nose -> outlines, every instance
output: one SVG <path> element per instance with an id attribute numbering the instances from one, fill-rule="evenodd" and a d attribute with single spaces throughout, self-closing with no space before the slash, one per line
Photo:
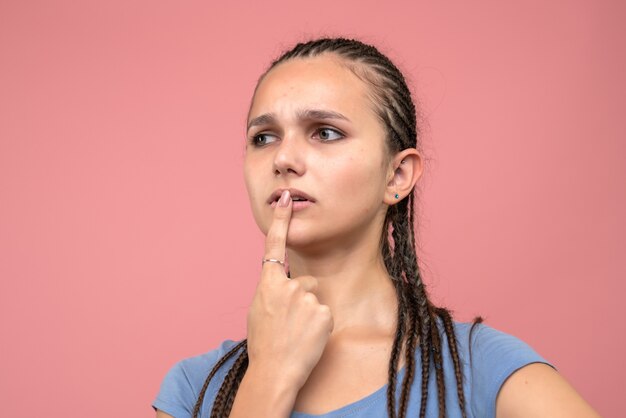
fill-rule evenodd
<path id="1" fill-rule="evenodd" d="M 285 134 L 285 135 L 276 148 L 273 164 L 274 174 L 277 176 L 286 176 L 291 173 L 299 176 L 304 173 L 304 158 L 305 150 L 303 144 L 298 136 L 296 135 Z"/>

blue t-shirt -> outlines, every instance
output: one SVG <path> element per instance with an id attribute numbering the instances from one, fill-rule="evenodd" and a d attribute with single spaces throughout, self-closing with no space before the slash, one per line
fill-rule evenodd
<path id="1" fill-rule="evenodd" d="M 467 417 L 484 418 L 495 417 L 496 397 L 503 383 L 513 372 L 526 365 L 537 362 L 544 363 L 554 367 L 539 355 L 528 345 L 519 339 L 483 324 L 477 325 L 472 334 L 471 368 L 469 356 L 469 332 L 472 324 L 455 322 L 455 332 L 459 346 L 459 354 L 464 376 L 464 388 Z M 191 415 L 200 390 L 214 365 L 226 352 L 240 341 L 225 340 L 215 349 L 207 353 L 180 361 L 171 368 L 163 380 L 160 390 L 152 406 L 161 410 L 177 418 L 187 418 Z M 375 392 L 357 401 L 321 415 L 314 415 L 293 411 L 290 418 L 338 418 L 343 417 L 358 418 L 387 417 L 387 384 Z M 461 417 L 457 394 L 453 362 L 448 349 L 447 340 L 444 336 L 442 340 L 447 417 Z M 205 395 L 201 412 L 201 418 L 209 417 L 217 391 L 238 354 L 234 354 L 217 372 L 211 381 Z M 419 416 L 421 393 L 421 354 L 418 346 L 415 355 L 415 375 L 410 394 L 407 416 Z M 437 417 L 438 406 L 434 368 L 431 368 L 426 417 Z M 405 368 L 398 372 L 396 392 L 396 408 L 398 408 Z"/>

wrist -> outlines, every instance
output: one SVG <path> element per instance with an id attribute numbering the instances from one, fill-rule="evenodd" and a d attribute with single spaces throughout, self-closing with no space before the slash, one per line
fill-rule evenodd
<path id="1" fill-rule="evenodd" d="M 262 384 L 266 384 L 271 383 L 272 386 L 283 395 L 293 394 L 295 398 L 302 385 L 297 378 L 284 367 L 271 365 L 262 365 L 253 363 L 249 363 L 245 376 L 249 376 L 249 380 Z"/>
<path id="2" fill-rule="evenodd" d="M 250 411 L 248 407 L 252 407 L 256 416 L 289 417 L 293 408 L 300 387 L 294 384 L 294 380 L 289 378 L 277 368 L 273 369 L 266 367 L 256 367 L 250 364 L 239 386 L 237 398 L 241 397 L 240 402 L 234 401 L 233 410 L 242 413 L 236 413 L 231 416 L 248 416 Z"/>

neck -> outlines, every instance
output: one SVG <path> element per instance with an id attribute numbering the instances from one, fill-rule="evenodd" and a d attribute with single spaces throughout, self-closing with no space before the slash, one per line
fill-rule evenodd
<path id="1" fill-rule="evenodd" d="M 288 250 L 289 269 L 292 278 L 305 275 L 314 276 L 318 281 L 318 287 L 315 293 L 320 303 L 329 306 L 333 316 L 334 327 L 333 336 L 343 332 L 357 331 L 395 333 L 397 321 L 397 300 L 396 291 L 388 273 L 378 247 L 355 246 L 335 248 L 322 254 L 318 253 L 314 255 Z"/>

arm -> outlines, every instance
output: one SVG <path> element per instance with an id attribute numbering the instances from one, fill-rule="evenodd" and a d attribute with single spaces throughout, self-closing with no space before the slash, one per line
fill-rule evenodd
<path id="1" fill-rule="evenodd" d="M 600 417 L 592 408 L 558 372 L 548 365 L 540 363 L 533 363 L 519 369 L 508 378 L 502 386 L 496 400 L 496 418 L 537 418 L 541 417 L 562 418 L 596 418 Z"/>
<path id="2" fill-rule="evenodd" d="M 322 355 L 334 326 L 330 307 L 319 303 L 316 293 L 318 282 L 314 276 L 287 277 L 283 265 L 273 262 L 263 262 L 261 276 L 247 318 L 247 341 L 249 364 L 236 394 L 229 418 L 265 417 L 286 418 L 290 416 L 298 394 Z M 292 212 L 292 200 L 288 191 L 283 191 L 274 212 L 271 226 L 267 234 L 264 259 L 280 260 L 285 258 L 287 235 Z"/>
<path id="3" fill-rule="evenodd" d="M 234 418 L 264 417 L 285 418 L 290 416 L 300 389 L 321 357 L 333 328 L 332 315 L 328 306 L 320 304 L 316 296 L 317 279 L 311 276 L 287 277 L 283 266 L 273 262 L 263 262 L 262 273 L 247 318 L 247 334 L 248 366 L 236 393 L 229 417 Z M 206 377 L 206 360 L 199 365 L 197 357 L 177 364 L 166 376 L 158 398 L 152 407 L 168 409 L 178 418 L 189 417 L 195 403 L 198 391 L 193 387 L 201 387 Z M 291 217 L 292 201 L 287 190 L 282 196 L 274 210 L 274 218 L 267 234 L 265 259 L 280 260 L 285 258 L 287 233 Z M 219 353 L 214 349 L 209 364 L 214 365 Z M 170 418 L 161 411 L 157 411 L 157 418 Z"/>
<path id="4" fill-rule="evenodd" d="M 229 418 L 266 417 L 287 418 L 291 414 L 298 392 L 293 385 L 289 385 L 286 381 L 283 383 L 269 374 L 253 368 L 248 368 L 243 378 L 235 396 L 235 401 L 230 412 Z M 158 409 L 156 414 L 156 418 L 176 418 Z"/>
<path id="5" fill-rule="evenodd" d="M 245 418 L 254 416 L 282 418 L 289 418 L 298 392 L 293 385 L 288 384 L 286 380 L 276 378 L 275 375 L 252 368 L 248 368 L 240 384 L 230 413 L 228 418 Z M 160 410 L 157 410 L 156 418 L 176 418 Z"/>
<path id="6" fill-rule="evenodd" d="M 255 416 L 263 417 L 288 418 L 290 415 L 294 405 L 298 391 L 294 385 L 289 384 L 287 380 L 279 378 L 274 374 L 253 368 L 248 368 L 242 380 L 237 392 L 229 418 L 245 418 Z"/>

